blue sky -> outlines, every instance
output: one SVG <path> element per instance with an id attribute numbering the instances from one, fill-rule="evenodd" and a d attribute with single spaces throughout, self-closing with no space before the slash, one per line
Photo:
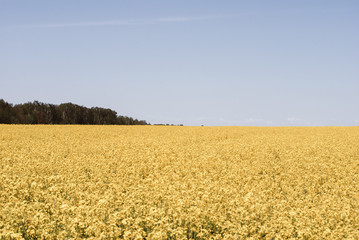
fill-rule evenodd
<path id="1" fill-rule="evenodd" d="M 121 115 L 127 115 L 153 123 L 167 123 L 191 125 L 305 126 L 322 126 L 335 125 L 346 126 L 359 125 L 359 1 L 304 0 L 242 1 L 187 0 L 175 1 L 66 0 L 60 1 L 36 0 L 28 1 L 0 0 L 0 98 L 12 103 L 21 103 L 35 100 L 56 104 L 70 102 L 89 107 L 96 106 L 114 109 Z"/>

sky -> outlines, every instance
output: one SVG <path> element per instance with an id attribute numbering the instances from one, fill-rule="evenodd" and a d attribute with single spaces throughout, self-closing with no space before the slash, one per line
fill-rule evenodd
<path id="1" fill-rule="evenodd" d="M 15 104 L 37 100 L 46 103 L 59 104 L 69 102 L 88 107 L 95 106 L 114 109 L 118 114 L 145 120 L 152 124 L 159 123 L 216 126 L 359 126 L 359 1 L 341 0 L 261 0 L 242 1 L 238 0 L 182 0 L 178 1 L 158 0 L 135 0 L 131 1 L 115 0 L 65 0 L 59 1 L 37 0 L 0 0 L 0 99 Z"/>

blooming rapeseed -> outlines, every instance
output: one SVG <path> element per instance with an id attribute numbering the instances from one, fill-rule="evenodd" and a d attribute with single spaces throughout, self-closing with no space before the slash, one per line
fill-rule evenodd
<path id="1" fill-rule="evenodd" d="M 285 239 L 289 238 L 310 239 L 359 239 L 359 127 L 321 127 L 301 128 L 291 127 L 271 128 L 249 127 L 181 127 L 147 126 L 58 126 L 0 125 L 0 239 L 186 239 Z"/>

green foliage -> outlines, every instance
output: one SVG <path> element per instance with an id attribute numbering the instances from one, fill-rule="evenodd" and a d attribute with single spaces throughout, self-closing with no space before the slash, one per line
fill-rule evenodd
<path id="1" fill-rule="evenodd" d="M 117 112 L 110 109 L 95 107 L 89 108 L 71 103 L 66 103 L 57 105 L 42 103 L 37 101 L 14 105 L 7 102 L 0 98 L 0 123 L 11 124 L 80 124 L 103 125 L 147 125 L 147 121 L 134 119 L 126 116 L 117 116 Z"/>

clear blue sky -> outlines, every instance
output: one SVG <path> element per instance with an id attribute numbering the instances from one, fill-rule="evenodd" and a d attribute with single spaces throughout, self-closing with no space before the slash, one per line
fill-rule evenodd
<path id="1" fill-rule="evenodd" d="M 337 0 L 313 0 L 233 1 L 195 0 L 167 1 L 75 0 L 50 1 L 46 0 L 0 0 L 0 98 L 12 103 L 21 103 L 35 100 L 56 104 L 70 102 L 89 107 L 96 106 L 114 109 L 120 114 L 146 120 L 151 123 L 169 123 L 191 125 L 323 126 L 332 125 L 350 126 L 359 124 L 359 1 Z"/>

